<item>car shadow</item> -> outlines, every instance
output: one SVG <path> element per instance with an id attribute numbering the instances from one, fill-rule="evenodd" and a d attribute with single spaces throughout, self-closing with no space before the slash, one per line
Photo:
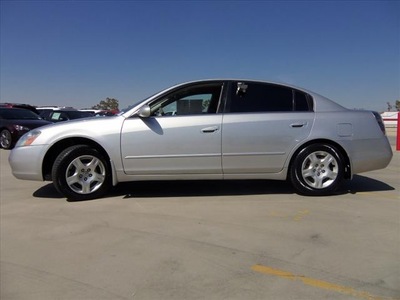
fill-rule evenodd
<path id="1" fill-rule="evenodd" d="M 250 180 L 236 180 L 224 181 L 218 180 L 188 181 L 181 180 L 177 181 L 141 181 L 120 183 L 115 187 L 106 195 L 101 199 L 113 197 L 134 198 L 168 197 L 184 197 L 207 196 L 242 195 L 273 194 L 293 194 L 294 192 L 290 185 L 284 181 Z M 55 188 L 52 183 L 48 183 L 37 190 L 33 193 L 33 197 L 40 198 L 65 198 Z"/>
<path id="2" fill-rule="evenodd" d="M 292 194 L 296 193 L 288 181 L 260 180 L 229 180 L 225 181 L 213 180 L 207 181 L 203 181 L 141 181 L 120 183 L 109 192 L 103 199 L 113 197 L 122 197 L 125 199 L 131 198 L 184 197 L 209 196 L 230 196 L 251 195 L 274 194 Z M 362 192 L 374 192 L 396 190 L 391 186 L 378 180 L 364 176 L 359 175 L 355 175 L 351 181 L 344 181 L 341 187 L 333 196 L 338 196 L 346 194 L 356 194 Z M 37 198 L 64 198 L 54 187 L 52 182 L 34 191 L 33 196 Z M 97 201 L 102 199 L 93 199 Z"/>
<path id="3" fill-rule="evenodd" d="M 260 195 L 265 194 L 295 194 L 296 192 L 292 187 L 290 183 L 286 181 L 264 180 L 228 180 L 226 181 L 167 181 L 159 182 L 155 181 L 144 182 L 122 183 L 112 192 L 113 196 L 121 196 L 125 195 L 124 198 L 179 197 L 210 196 Z M 356 194 L 362 192 L 374 192 L 395 190 L 395 188 L 381 181 L 368 177 L 359 175 L 355 175 L 352 180 L 345 180 L 342 185 L 332 196 L 338 196 L 346 194 Z"/>
<path id="4" fill-rule="evenodd" d="M 215 180 L 205 180 L 203 181 L 152 181 L 128 183 L 121 183 L 114 192 L 117 196 L 121 191 L 125 198 L 141 198 L 164 197 L 184 197 L 207 196 L 221 196 L 244 195 L 277 194 L 292 194 L 295 192 L 287 182 L 283 181 L 251 180 L 231 180 L 227 181 Z"/>
<path id="5" fill-rule="evenodd" d="M 368 177 L 360 175 L 354 175 L 352 180 L 348 180 L 344 181 L 339 191 L 340 192 L 354 194 L 362 192 L 369 192 L 390 191 L 395 190 L 395 188 L 381 181 Z"/>
<path id="6" fill-rule="evenodd" d="M 48 183 L 37 190 L 33 193 L 33 197 L 40 198 L 66 198 L 62 195 L 57 191 L 52 183 Z"/>

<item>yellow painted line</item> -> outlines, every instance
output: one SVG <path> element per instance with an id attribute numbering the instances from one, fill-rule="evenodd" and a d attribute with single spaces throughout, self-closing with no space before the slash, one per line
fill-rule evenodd
<path id="1" fill-rule="evenodd" d="M 310 213 L 309 210 L 301 210 L 303 211 L 299 211 L 293 219 L 293 220 L 297 221 L 301 221 L 304 217 Z"/>
<path id="2" fill-rule="evenodd" d="M 260 265 L 254 265 L 252 268 L 253 271 L 282 278 L 291 280 L 296 281 L 302 281 L 303 284 L 327 290 L 349 295 L 360 298 L 370 300 L 396 300 L 393 298 L 379 297 L 375 296 L 363 291 L 359 291 L 352 288 L 331 283 L 324 281 L 303 276 L 304 275 L 297 275 L 290 272 L 272 268 L 266 266 Z"/>
<path id="3" fill-rule="evenodd" d="M 276 217 L 280 218 L 291 219 L 295 221 L 302 221 L 305 217 L 306 216 L 310 214 L 310 211 L 306 209 L 304 210 L 302 210 L 298 211 L 295 215 L 291 214 L 287 214 L 274 211 L 273 211 L 268 215 L 271 217 Z"/>

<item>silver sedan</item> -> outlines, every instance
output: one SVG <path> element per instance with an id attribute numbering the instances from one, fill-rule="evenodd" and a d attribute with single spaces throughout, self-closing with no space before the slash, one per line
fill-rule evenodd
<path id="1" fill-rule="evenodd" d="M 84 119 L 46 126 L 28 133 L 21 138 L 8 157 L 14 176 L 20 179 L 52 181 L 58 191 L 71 200 L 81 200 L 101 197 L 113 186 L 120 182 L 144 180 L 192 180 L 241 179 L 264 179 L 289 180 L 297 192 L 306 195 L 325 195 L 333 193 L 344 179 L 351 179 L 354 174 L 386 167 L 393 156 L 380 115 L 376 112 L 347 109 L 320 95 L 297 87 L 260 81 L 238 80 L 206 80 L 181 84 L 162 91 L 130 107 L 113 117 Z"/>

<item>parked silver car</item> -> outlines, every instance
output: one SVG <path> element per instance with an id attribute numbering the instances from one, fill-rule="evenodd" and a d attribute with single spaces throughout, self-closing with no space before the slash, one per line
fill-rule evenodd
<path id="1" fill-rule="evenodd" d="M 324 195 L 333 193 L 344 179 L 351 179 L 353 174 L 387 167 L 392 157 L 392 153 L 380 115 L 370 111 L 349 110 L 318 94 L 296 87 L 259 81 L 237 80 L 208 80 L 187 83 L 168 88 L 121 112 L 118 116 L 63 122 L 31 131 L 22 137 L 10 154 L 9 159 L 13 174 L 20 179 L 53 181 L 57 190 L 71 200 L 81 200 L 101 197 L 113 186 L 120 182 L 144 180 L 235 179 L 264 179 L 289 180 L 297 192 L 307 195 Z"/>

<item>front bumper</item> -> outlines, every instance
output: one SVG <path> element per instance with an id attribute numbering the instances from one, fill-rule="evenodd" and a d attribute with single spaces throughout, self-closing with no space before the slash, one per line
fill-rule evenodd
<path id="1" fill-rule="evenodd" d="M 44 181 L 42 173 L 42 164 L 44 155 L 48 147 L 47 145 L 40 145 L 36 146 L 31 146 L 17 147 L 12 150 L 9 156 L 9 163 L 12 169 L 12 173 L 16 178 L 25 180 Z"/>

